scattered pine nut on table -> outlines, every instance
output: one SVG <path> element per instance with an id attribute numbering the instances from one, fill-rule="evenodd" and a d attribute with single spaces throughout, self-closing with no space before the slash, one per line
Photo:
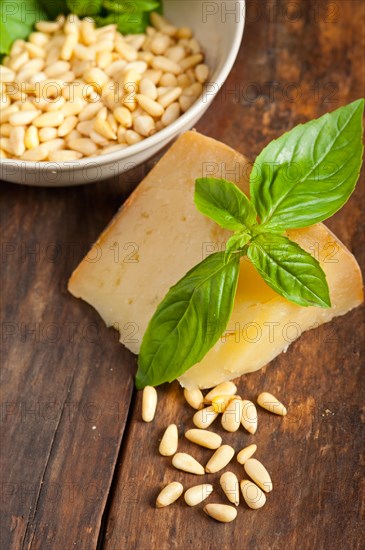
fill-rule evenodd
<path id="1" fill-rule="evenodd" d="M 116 151 L 140 142 L 176 121 L 201 95 L 211 70 L 204 62 L 204 53 L 190 29 L 174 27 L 158 14 L 153 13 L 145 34 L 123 36 L 114 24 L 96 29 L 93 19 L 80 19 L 73 14 L 55 21 L 39 21 L 27 41 L 17 40 L 0 66 L 1 102 L 0 134 L 2 157 L 30 161 L 45 161 L 66 162 Z M 48 146 L 40 147 L 39 142 L 46 142 L 44 128 L 55 133 L 50 139 L 59 137 L 62 141 L 57 151 L 66 151 L 57 155 Z M 81 143 L 71 136 L 82 121 L 90 121 Z M 9 130 L 4 124 L 17 131 Z"/>

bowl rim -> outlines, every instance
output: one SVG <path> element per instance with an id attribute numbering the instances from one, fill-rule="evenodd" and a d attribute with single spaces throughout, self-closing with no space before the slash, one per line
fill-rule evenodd
<path id="1" fill-rule="evenodd" d="M 142 152 L 146 149 L 156 147 L 161 141 L 161 149 L 167 140 L 168 141 L 172 134 L 179 134 L 187 123 L 198 115 L 201 109 L 204 91 L 190 108 L 175 121 L 173 123 L 140 142 L 129 146 L 118 151 L 114 151 L 91 157 L 86 157 L 73 161 L 53 162 L 55 161 L 30 161 L 19 159 L 0 158 L 0 165 L 14 166 L 25 169 L 38 168 L 53 170 L 57 169 L 65 172 L 70 169 L 82 169 L 96 163 L 101 165 L 130 160 L 129 157 Z M 214 81 L 209 82 L 218 82 L 221 86 L 226 80 L 234 64 L 238 54 L 242 39 L 245 25 L 246 9 L 246 0 L 237 0 L 242 9 L 242 16 L 236 24 L 231 47 L 227 58 L 219 72 L 215 76 Z M 205 109 L 207 109 L 215 98 L 221 87 L 208 97 L 205 103 Z"/>

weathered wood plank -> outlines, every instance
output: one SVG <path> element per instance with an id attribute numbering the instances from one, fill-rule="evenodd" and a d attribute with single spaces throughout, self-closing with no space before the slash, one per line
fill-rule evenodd
<path id="1" fill-rule="evenodd" d="M 41 190 L 2 184 L 2 347 L 2 494 L 2 547 L 17 550 L 21 548 L 94 548 L 128 412 L 132 389 L 133 358 L 118 342 L 114 332 L 106 329 L 98 316 L 86 304 L 72 298 L 66 291 L 67 280 L 71 272 L 126 196 L 123 185 L 100 183 L 92 187 L 64 190 Z"/>
<path id="2" fill-rule="evenodd" d="M 361 361 L 363 310 L 357 310 L 305 335 L 269 366 L 240 380 L 240 394 L 253 400 L 260 391 L 268 390 L 279 395 L 289 406 L 289 416 L 283 420 L 260 410 L 258 435 L 252 437 L 242 432 L 237 436 L 223 432 L 216 420 L 212 427 L 237 449 L 253 441 L 258 444 L 257 456 L 266 464 L 273 477 L 274 489 L 265 508 L 255 513 L 240 505 L 238 518 L 233 524 L 221 525 L 206 517 L 200 504 L 196 509 L 187 508 L 182 499 L 168 509 L 156 510 L 154 504 L 158 491 L 169 481 L 180 480 L 186 488 L 202 482 L 204 478 L 178 472 L 171 467 L 171 459 L 158 456 L 158 441 L 167 425 L 173 422 L 178 424 L 181 437 L 179 449 L 189 451 L 204 464 L 212 453 L 184 440 L 183 432 L 190 427 L 193 411 L 185 404 L 176 383 L 159 390 L 160 400 L 156 421 L 148 426 L 140 420 L 141 395 L 137 396 L 124 442 L 106 529 L 105 550 L 195 548 L 228 549 L 233 547 L 277 550 L 282 547 L 306 549 L 339 547 L 345 549 L 361 548 L 359 535 L 361 471 L 359 459 L 364 432 L 360 422 L 363 380 Z M 197 126 L 199 130 L 225 142 L 252 158 L 268 142 L 296 124 L 313 118 L 363 95 L 363 3 L 356 1 L 340 2 L 249 2 L 248 21 L 238 61 L 214 106 Z M 328 223 L 364 266 L 362 191 L 360 186 L 346 207 Z M 204 477 L 207 482 L 213 481 L 217 491 L 208 500 L 225 503 L 217 474 Z M 233 462 L 229 467 L 242 479 L 242 467 Z"/>

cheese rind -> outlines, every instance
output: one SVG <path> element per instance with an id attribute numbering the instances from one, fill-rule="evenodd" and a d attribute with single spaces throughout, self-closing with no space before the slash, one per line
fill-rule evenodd
<path id="1" fill-rule="evenodd" d="M 71 277 L 68 288 L 73 295 L 83 299 L 97 309 L 108 326 L 113 326 L 119 330 L 121 342 L 134 353 L 139 353 L 142 338 L 151 317 L 168 290 L 190 269 L 210 253 L 223 249 L 230 234 L 197 211 L 193 200 L 195 179 L 204 176 L 224 177 L 236 183 L 244 192 L 248 192 L 248 162 L 243 156 L 221 143 L 194 132 L 188 132 L 180 137 L 129 198 Z M 321 223 L 306 229 L 288 231 L 288 236 L 318 258 L 327 276 L 332 304 L 328 310 L 316 307 L 303 308 L 287 301 L 269 288 L 247 259 L 242 259 L 237 295 L 227 331 L 200 363 L 196 364 L 180 377 L 180 383 L 189 389 L 211 387 L 221 382 L 261 368 L 288 347 L 303 331 L 319 325 L 347 312 L 362 302 L 362 281 L 360 269 L 354 257 L 334 235 Z"/>

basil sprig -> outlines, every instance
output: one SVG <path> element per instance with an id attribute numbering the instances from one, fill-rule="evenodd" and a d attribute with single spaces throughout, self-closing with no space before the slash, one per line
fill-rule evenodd
<path id="1" fill-rule="evenodd" d="M 272 289 L 291 302 L 301 306 L 332 307 L 325 274 L 316 259 L 284 235 L 286 229 L 306 227 L 328 218 L 345 204 L 353 191 L 360 172 L 363 151 L 362 140 L 362 115 L 365 101 L 358 100 L 318 119 L 296 127 L 268 145 L 256 159 L 250 178 L 251 200 L 234 184 L 223 179 L 203 178 L 196 180 L 194 201 L 198 210 L 224 228 L 234 232 L 227 242 L 226 252 L 212 254 L 191 270 L 170 290 L 158 307 L 146 330 L 139 355 L 136 381 L 137 389 L 173 380 L 202 359 L 214 345 L 226 328 L 233 308 L 240 266 L 240 257 L 247 256 L 258 272 Z"/>

